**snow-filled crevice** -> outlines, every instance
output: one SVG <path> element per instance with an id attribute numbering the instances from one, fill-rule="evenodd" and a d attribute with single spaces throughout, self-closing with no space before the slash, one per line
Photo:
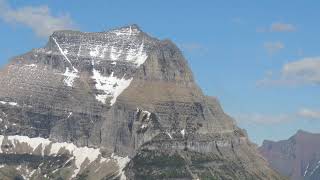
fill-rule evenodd
<path id="1" fill-rule="evenodd" d="M 64 80 L 64 82 L 67 86 L 72 87 L 73 85 L 74 80 L 78 77 L 78 71 L 72 64 L 70 60 L 67 56 L 68 51 L 66 50 L 62 50 L 62 49 L 57 41 L 53 36 L 52 38 L 57 46 L 60 52 L 70 65 L 72 69 L 70 71 L 69 67 L 66 67 L 65 73 L 63 74 L 62 75 L 66 77 Z"/>

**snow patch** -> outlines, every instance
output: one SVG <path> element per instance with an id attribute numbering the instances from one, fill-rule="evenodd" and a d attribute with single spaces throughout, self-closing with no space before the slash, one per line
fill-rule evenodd
<path id="1" fill-rule="evenodd" d="M 14 102 L 10 102 L 0 101 L 0 104 L 14 106 L 18 106 L 18 103 Z"/>
<path id="2" fill-rule="evenodd" d="M 32 152 L 38 147 L 41 145 L 42 151 L 42 155 L 44 155 L 44 150 L 46 146 L 50 144 L 50 141 L 46 139 L 40 138 L 30 138 L 26 136 L 22 136 L 16 135 L 14 136 L 8 136 L 8 140 L 11 141 L 14 148 L 18 145 L 22 143 L 28 144 L 28 145 L 32 150 Z M 1 134 L 0 136 L 1 138 Z"/>
<path id="3" fill-rule="evenodd" d="M 104 92 L 104 94 L 100 94 L 96 95 L 96 99 L 105 105 L 107 98 L 112 98 L 110 102 L 112 106 L 116 101 L 117 97 L 129 86 L 133 78 L 129 79 L 125 79 L 123 76 L 121 79 L 113 75 L 113 71 L 110 76 L 103 76 L 99 71 L 94 68 L 93 69 L 93 74 L 92 78 L 96 81 L 96 84 L 95 85 L 97 90 L 100 90 Z"/>
<path id="4" fill-rule="evenodd" d="M 35 169 L 31 171 L 29 176 L 32 177 L 33 175 L 36 171 L 36 169 Z"/>
<path id="5" fill-rule="evenodd" d="M 152 112 L 142 110 L 142 109 L 137 108 L 137 113 L 141 111 L 142 115 L 142 116 L 146 116 L 146 119 L 144 120 L 148 121 L 150 119 L 151 113 Z"/>
<path id="6" fill-rule="evenodd" d="M 112 154 L 111 157 L 112 159 L 116 160 L 117 163 L 119 167 L 119 172 L 118 176 L 120 176 L 120 180 L 126 180 L 126 177 L 123 170 L 130 161 L 130 159 L 127 155 L 127 157 L 121 157 L 114 154 Z"/>
<path id="7" fill-rule="evenodd" d="M 141 113 L 140 115 L 142 118 L 142 124 L 140 128 L 140 129 L 144 130 L 144 129 L 148 128 L 148 124 L 150 120 L 151 113 L 149 111 L 145 111 L 138 108 L 137 109 L 137 113 L 141 112 L 139 113 Z"/>
<path id="8" fill-rule="evenodd" d="M 110 59 L 114 61 L 118 60 L 122 53 L 122 50 L 118 50 L 114 47 L 112 46 L 110 50 Z"/>
<path id="9" fill-rule="evenodd" d="M 112 33 L 116 34 L 116 36 L 127 36 L 129 37 L 134 35 L 138 35 L 140 32 L 138 29 L 134 28 L 133 28 L 130 26 L 126 28 L 123 28 L 112 31 Z"/>
<path id="10" fill-rule="evenodd" d="M 80 172 L 81 166 L 85 161 L 86 160 L 90 161 L 88 162 L 89 164 L 97 159 L 101 154 L 99 149 L 90 148 L 86 147 L 78 147 L 73 144 L 69 143 L 53 143 L 51 146 L 50 156 L 51 155 L 57 155 L 61 149 L 64 149 L 71 153 L 74 156 L 76 169 L 74 171 L 72 178 L 76 177 L 76 175 Z"/>
<path id="11" fill-rule="evenodd" d="M 168 132 L 165 133 L 169 136 L 170 139 L 173 139 L 172 135 Z"/>
<path id="12" fill-rule="evenodd" d="M 106 54 L 107 48 L 105 46 L 102 51 L 102 52 L 99 57 L 102 58 L 106 57 L 105 56 L 105 52 Z"/>
<path id="13" fill-rule="evenodd" d="M 2 153 L 2 149 L 1 149 L 4 137 L 5 136 L 0 136 L 0 153 Z"/>
<path id="14" fill-rule="evenodd" d="M 141 127 L 141 129 L 144 129 L 148 127 L 148 124 L 143 124 Z"/>
<path id="15" fill-rule="evenodd" d="M 118 47 L 112 46 L 109 48 L 106 44 L 105 46 L 101 45 L 96 45 L 90 48 L 90 50 L 89 55 L 94 58 L 104 58 L 107 51 L 110 52 L 109 55 L 110 60 L 113 61 L 119 61 L 121 56 L 124 55 L 125 55 L 125 59 L 124 60 L 132 63 L 136 65 L 136 67 L 138 67 L 142 64 L 144 63 L 147 58 L 147 55 L 145 51 L 144 50 L 144 43 L 143 43 L 138 47 L 137 48 L 135 44 L 125 52 L 121 49 L 116 48 Z"/>
<path id="16" fill-rule="evenodd" d="M 145 62 L 148 56 L 147 55 L 145 51 L 144 50 L 144 43 L 142 43 L 138 49 L 130 49 L 128 50 L 126 60 L 134 63 L 138 67 Z"/>
<path id="17" fill-rule="evenodd" d="M 181 130 L 180 132 L 182 135 L 184 137 L 186 133 L 185 129 Z"/>
<path id="18" fill-rule="evenodd" d="M 89 56 L 96 57 L 99 55 L 99 51 L 101 46 L 99 45 L 96 46 L 90 50 L 89 54 L 91 55 Z"/>
<path id="19" fill-rule="evenodd" d="M 8 102 L 9 105 L 13 106 L 17 106 L 19 104 L 15 102 Z"/>
<path id="20" fill-rule="evenodd" d="M 37 67 L 37 65 L 35 64 L 30 64 L 25 66 L 29 67 Z"/>
<path id="21" fill-rule="evenodd" d="M 229 147 L 230 145 L 231 144 L 227 141 L 217 141 L 216 143 L 218 147 Z"/>
<path id="22" fill-rule="evenodd" d="M 147 111 L 143 111 L 143 113 L 147 115 L 147 116 L 146 120 L 150 120 L 151 113 Z"/>
<path id="23" fill-rule="evenodd" d="M 67 86 L 72 87 L 76 77 L 77 78 L 79 77 L 76 71 L 72 70 L 72 71 L 68 69 L 70 68 L 66 67 L 66 70 L 64 74 L 61 74 L 66 77 L 64 80 L 64 82 Z"/>
<path id="24" fill-rule="evenodd" d="M 47 155 L 52 156 L 56 156 L 60 154 L 64 150 L 70 152 L 68 153 L 74 157 L 69 160 L 74 159 L 76 168 L 73 173 L 71 178 L 74 178 L 80 171 L 82 166 L 85 161 L 89 164 L 96 160 L 100 159 L 100 162 L 107 162 L 111 159 L 103 158 L 99 149 L 86 147 L 78 147 L 71 143 L 58 143 L 50 141 L 50 140 L 38 137 L 36 138 L 30 138 L 26 136 L 21 136 L 15 135 L 17 136 L 8 136 L 8 140 L 13 144 L 13 149 L 18 148 L 17 146 L 24 144 L 28 145 L 33 153 L 40 145 L 42 149 L 42 156 L 45 155 L 44 151 L 47 147 L 51 147 Z M 125 166 L 130 160 L 128 157 L 123 157 L 112 155 L 111 158 L 115 160 L 120 168 L 120 172 L 122 173 L 122 171 Z M 0 143 L 2 144 L 4 136 L 0 135 Z M 1 148 L 0 153 L 2 153 Z"/>
<path id="25" fill-rule="evenodd" d="M 104 58 L 106 53 L 108 49 L 107 50 L 107 46 L 97 45 L 95 46 L 90 48 L 90 50 L 89 55 L 94 58 L 97 58 L 98 57 L 103 59 Z"/>
<path id="26" fill-rule="evenodd" d="M 80 44 L 77 55 L 77 59 L 78 61 L 81 53 L 81 51 L 82 45 Z"/>
<path id="27" fill-rule="evenodd" d="M 71 112 L 70 112 L 67 118 L 70 118 L 71 117 L 73 113 Z"/>

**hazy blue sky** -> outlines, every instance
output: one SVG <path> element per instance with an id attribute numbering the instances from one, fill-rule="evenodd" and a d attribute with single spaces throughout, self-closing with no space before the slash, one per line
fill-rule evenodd
<path id="1" fill-rule="evenodd" d="M 134 23 L 139 25 L 146 32 L 161 39 L 168 38 L 174 40 L 184 52 L 193 71 L 197 81 L 206 94 L 218 97 L 227 113 L 235 117 L 239 125 L 247 130 L 250 137 L 254 142 L 259 143 L 264 139 L 286 139 L 298 129 L 302 129 L 314 132 L 320 132 L 320 45 L 320 25 L 319 21 L 320 13 L 320 2 L 316 1 L 275 0 L 263 1 L 221 1 L 205 0 L 201 1 L 175 0 L 129 0 L 125 1 L 117 0 L 30 0 L 26 1 L 18 0 L 0 0 L 0 67 L 8 62 L 9 58 L 42 46 L 46 43 L 48 36 L 56 29 L 77 29 L 83 31 L 99 31 Z"/>

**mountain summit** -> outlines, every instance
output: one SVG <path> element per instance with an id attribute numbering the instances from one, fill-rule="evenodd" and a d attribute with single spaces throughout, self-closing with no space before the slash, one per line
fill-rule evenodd
<path id="1" fill-rule="evenodd" d="M 282 179 L 258 154 L 255 146 L 250 143 L 244 131 L 238 128 L 233 120 L 224 113 L 216 98 L 205 96 L 195 82 L 191 71 L 180 50 L 169 40 L 162 41 L 148 35 L 135 25 L 131 25 L 104 32 L 93 33 L 74 31 L 58 31 L 51 35 L 47 44 L 44 48 L 35 49 L 12 60 L 0 73 L 0 157 L 0 179 L 22 178 L 27 179 L 246 179 Z"/>

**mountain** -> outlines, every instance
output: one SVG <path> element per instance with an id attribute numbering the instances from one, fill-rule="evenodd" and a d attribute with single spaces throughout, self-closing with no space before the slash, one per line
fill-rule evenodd
<path id="1" fill-rule="evenodd" d="M 159 40 L 148 35 L 135 25 L 131 25 L 104 32 L 93 33 L 74 31 L 58 31 L 53 33 L 45 47 L 36 49 L 15 58 L 0 72 L 0 130 L 1 158 L 0 179 L 137 179 L 255 179 L 283 179 L 276 172 L 269 168 L 267 162 L 259 155 L 255 145 L 250 143 L 245 132 L 236 126 L 234 120 L 224 113 L 216 98 L 205 96 L 197 85 L 185 59 L 176 45 L 169 40 Z"/>
<path id="2" fill-rule="evenodd" d="M 276 142 L 270 141 L 264 141 L 262 146 L 259 149 L 262 155 L 267 159 L 271 166 L 283 174 L 283 175 L 291 177 L 292 180 L 319 180 L 320 178 L 320 134 L 315 134 L 299 130 L 295 135 L 286 140 Z"/>

